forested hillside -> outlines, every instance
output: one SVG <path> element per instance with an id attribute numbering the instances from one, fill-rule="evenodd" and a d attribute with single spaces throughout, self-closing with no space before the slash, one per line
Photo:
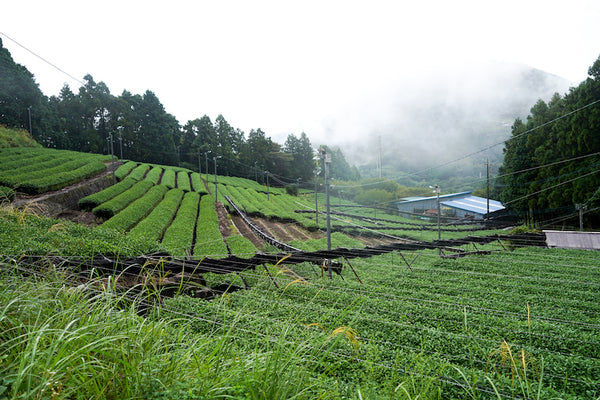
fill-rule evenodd
<path id="1" fill-rule="evenodd" d="M 599 211 L 591 212 L 600 206 L 600 57 L 589 69 L 589 78 L 563 96 L 556 94 L 547 104 L 540 99 L 531 109 L 531 113 L 526 120 L 516 119 L 512 126 L 512 137 L 505 143 L 503 164 L 500 168 L 495 190 L 500 200 L 523 215 L 527 214 L 537 220 L 546 219 L 575 212 L 578 204 L 585 206 L 588 212 L 587 218 L 597 224 L 599 220 Z"/>
<path id="2" fill-rule="evenodd" d="M 0 124 L 28 130 L 39 143 L 46 147 L 107 154 L 112 149 L 118 157 L 143 162 L 182 166 L 198 171 L 214 173 L 214 161 L 218 160 L 218 173 L 264 180 L 268 172 L 281 180 L 281 184 L 297 182 L 298 178 L 305 181 L 314 176 L 313 146 L 305 133 L 289 134 L 284 144 L 275 143 L 260 127 L 246 133 L 234 127 L 220 114 L 213 122 L 207 115 L 182 123 L 166 111 L 156 94 L 149 90 L 142 94 L 133 94 L 125 89 L 119 96 L 111 94 L 105 82 L 96 82 L 90 74 L 84 77 L 80 88 L 75 92 L 66 84 L 57 96 L 46 97 L 41 91 L 33 76 L 25 67 L 14 62 L 10 54 L 0 42 Z M 345 179 L 355 179 L 359 177 L 358 170 L 350 166 L 339 149 L 334 149 L 335 155 L 330 176 Z"/>

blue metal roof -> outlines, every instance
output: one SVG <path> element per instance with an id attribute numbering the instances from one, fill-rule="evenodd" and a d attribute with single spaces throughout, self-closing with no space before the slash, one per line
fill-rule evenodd
<path id="1" fill-rule="evenodd" d="M 442 205 L 453 208 L 464 210 L 472 213 L 481 214 L 487 214 L 487 199 L 476 196 L 468 196 L 459 199 L 440 202 Z M 505 208 L 499 201 L 489 199 L 489 211 L 490 213 L 501 210 Z"/>

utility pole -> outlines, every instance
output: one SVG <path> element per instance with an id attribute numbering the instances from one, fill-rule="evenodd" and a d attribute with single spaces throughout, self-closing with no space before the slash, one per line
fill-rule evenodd
<path id="1" fill-rule="evenodd" d="M 270 196 L 269 183 L 269 171 L 267 171 L 269 170 L 265 171 L 267 179 L 266 178 L 267 188 L 267 196 L 268 200 L 270 200 Z"/>
<path id="2" fill-rule="evenodd" d="M 123 127 L 121 126 L 117 128 L 119 134 L 120 148 L 120 159 L 123 160 L 123 154 L 122 137 L 122 133 Z"/>
<path id="3" fill-rule="evenodd" d="M 486 182 L 487 180 L 486 188 L 487 208 L 486 220 L 488 217 L 489 219 L 490 205 L 489 207 L 490 201 L 490 191 L 489 172 L 489 158 L 486 163 Z"/>
<path id="4" fill-rule="evenodd" d="M 201 176 L 201 154 L 199 151 L 198 156 L 198 163 L 199 171 L 198 171 Z"/>
<path id="5" fill-rule="evenodd" d="M 108 133 L 108 139 L 107 137 L 109 150 L 111 154 L 111 165 L 113 180 L 113 184 L 117 183 L 116 182 L 115 172 L 114 159 L 113 137 L 112 133 Z"/>
<path id="6" fill-rule="evenodd" d="M 206 169 L 205 173 L 207 176 L 207 182 L 208 180 L 208 172 L 209 174 L 208 167 L 208 153 L 210 152 L 206 152 L 204 153 L 205 155 L 205 161 Z"/>
<path id="7" fill-rule="evenodd" d="M 31 107 L 28 107 L 28 113 L 29 129 L 29 133 L 32 137 L 32 128 L 31 111 Z"/>
<path id="8" fill-rule="evenodd" d="M 320 149 L 320 153 L 325 165 L 325 179 L 326 201 L 326 216 L 327 238 L 327 247 L 328 251 L 331 251 L 331 236 L 330 213 L 330 208 L 329 185 L 329 166 L 331 162 L 331 154 L 326 153 L 325 149 L 322 146 Z M 332 279 L 331 260 L 328 260 L 328 268 L 329 278 Z"/>
<path id="9" fill-rule="evenodd" d="M 218 200 L 218 193 L 217 170 L 217 158 L 221 158 L 221 156 L 215 156 L 213 157 L 214 163 L 214 169 L 215 187 L 215 202 L 219 201 Z"/>
<path id="10" fill-rule="evenodd" d="M 318 229 L 318 199 L 317 195 L 318 185 L 317 177 L 318 173 L 318 169 L 316 167 L 314 171 L 315 175 L 315 211 L 316 225 Z"/>
<path id="11" fill-rule="evenodd" d="M 441 233 L 440 224 L 441 216 L 440 197 L 440 189 L 439 185 L 435 184 L 435 189 L 437 197 L 437 222 L 438 236 L 438 240 L 441 240 Z"/>
<path id="12" fill-rule="evenodd" d="M 437 222 L 438 236 L 438 240 L 441 240 L 441 232 L 440 221 L 441 217 L 440 196 L 440 189 L 439 185 L 435 184 L 434 186 L 430 186 L 430 188 L 434 189 L 435 194 L 436 192 L 437 200 Z M 438 248 L 438 253 L 441 257 L 441 248 Z"/>
<path id="13" fill-rule="evenodd" d="M 258 170 L 257 165 L 257 161 L 255 161 L 254 164 L 255 180 L 258 184 L 258 176 L 257 174 Z"/>

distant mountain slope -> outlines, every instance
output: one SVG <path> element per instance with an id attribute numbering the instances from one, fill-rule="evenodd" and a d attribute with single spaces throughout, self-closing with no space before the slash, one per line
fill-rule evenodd
<path id="1" fill-rule="evenodd" d="M 509 137 L 511 125 L 517 117 L 526 118 L 531 107 L 540 99 L 547 101 L 557 92 L 562 95 L 572 86 L 570 82 L 557 76 L 523 65 L 503 63 L 489 63 L 455 70 L 434 71 L 418 78 L 401 82 L 396 86 L 380 93 L 367 104 L 358 105 L 356 109 L 364 111 L 346 115 L 348 128 L 345 132 L 351 132 L 353 128 L 361 131 L 356 135 L 346 135 L 343 142 L 339 144 L 352 162 L 362 166 L 360 171 L 364 177 L 379 176 L 376 166 L 378 154 L 381 149 L 383 171 L 385 176 L 398 176 L 400 172 L 414 172 L 445 163 L 502 141 Z M 479 175 L 487 158 L 496 166 L 502 161 L 502 144 L 459 163 L 454 163 L 442 169 L 444 173 L 432 171 L 425 179 L 462 175 Z M 414 183 L 422 178 L 415 177 Z"/>

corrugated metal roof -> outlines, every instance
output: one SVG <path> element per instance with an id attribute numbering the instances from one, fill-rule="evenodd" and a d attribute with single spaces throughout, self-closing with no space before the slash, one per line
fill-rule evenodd
<path id="1" fill-rule="evenodd" d="M 566 231 L 552 231 L 544 230 L 546 237 L 546 242 L 549 247 L 576 249 L 600 250 L 600 232 L 588 232 Z"/>
<path id="2" fill-rule="evenodd" d="M 476 196 L 468 196 L 459 199 L 440 202 L 441 204 L 445 206 L 462 210 L 477 214 L 482 214 L 482 215 L 487 213 L 487 199 Z M 489 199 L 489 211 L 490 213 L 501 210 L 505 208 L 499 201 Z"/>
<path id="3" fill-rule="evenodd" d="M 436 200 L 438 196 L 432 196 L 430 197 L 423 197 L 409 198 L 409 200 L 407 200 L 400 202 L 395 203 L 397 204 L 405 204 L 415 202 L 430 200 Z M 459 198 L 468 196 L 473 192 L 471 191 L 466 192 L 455 193 L 453 194 L 440 195 L 440 200 L 452 198 L 459 197 Z"/>

